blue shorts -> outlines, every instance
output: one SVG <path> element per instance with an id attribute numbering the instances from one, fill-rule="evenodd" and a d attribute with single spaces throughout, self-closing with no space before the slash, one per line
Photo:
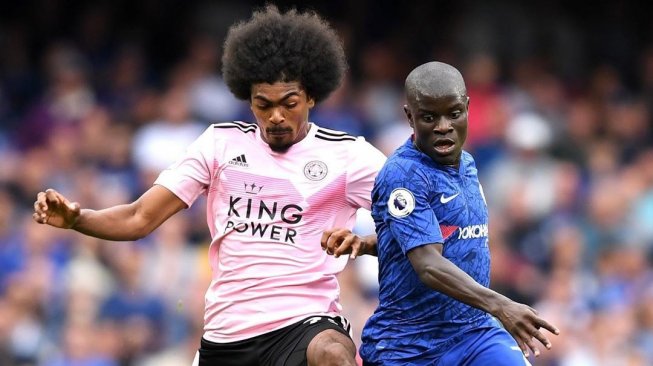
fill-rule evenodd
<path id="1" fill-rule="evenodd" d="M 399 362 L 395 360 L 388 360 L 377 363 L 364 362 L 364 366 L 397 366 L 401 365 L 426 366 L 485 366 L 489 365 L 496 366 L 530 366 L 530 364 L 513 338 L 507 331 L 502 328 L 496 327 L 485 327 L 465 333 L 457 342 L 450 345 L 447 350 L 439 354 L 435 359 L 427 357 L 423 359 L 417 359 L 413 358 L 409 361 L 405 361 Z"/>
<path id="2" fill-rule="evenodd" d="M 503 328 L 493 328 L 484 328 L 481 332 L 473 332 L 456 344 L 443 354 L 435 365 L 440 366 L 450 365 L 473 366 L 489 365 L 500 366 L 530 366 L 530 364 L 523 354 L 513 337 Z"/>

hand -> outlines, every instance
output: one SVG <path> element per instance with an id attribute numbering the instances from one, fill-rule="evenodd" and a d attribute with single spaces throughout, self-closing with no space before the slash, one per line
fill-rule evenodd
<path id="1" fill-rule="evenodd" d="M 366 253 L 366 244 L 364 239 L 353 233 L 349 229 L 339 228 L 335 228 L 324 231 L 321 240 L 321 245 L 323 250 L 337 258 L 341 255 L 345 254 L 349 254 L 351 259 L 354 259 L 358 256 Z"/>
<path id="2" fill-rule="evenodd" d="M 559 331 L 557 328 L 538 316 L 537 311 L 529 306 L 508 300 L 507 303 L 500 306 L 495 316 L 501 321 L 507 331 L 511 334 L 518 344 L 525 356 L 528 357 L 530 349 L 536 357 L 539 356 L 540 352 L 535 343 L 534 338 L 536 339 L 548 349 L 551 349 L 551 344 L 547 337 L 539 330 L 542 328 L 546 329 L 552 333 L 558 335 Z"/>
<path id="3" fill-rule="evenodd" d="M 38 192 L 37 199 L 34 203 L 34 209 L 33 218 L 37 223 L 50 225 L 59 228 L 69 229 L 74 226 L 80 214 L 80 205 L 77 203 L 71 203 L 62 195 L 58 192 L 52 189 L 48 189 L 44 192 Z"/>

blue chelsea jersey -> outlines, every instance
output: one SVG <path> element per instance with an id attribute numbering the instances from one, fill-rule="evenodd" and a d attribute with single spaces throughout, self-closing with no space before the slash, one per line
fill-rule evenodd
<path id="1" fill-rule="evenodd" d="M 372 195 L 372 211 L 378 239 L 379 281 L 380 285 L 379 306 L 364 327 L 361 355 L 368 362 L 397 360 L 403 362 L 434 357 L 447 347 L 448 343 L 466 330 L 483 326 L 496 326 L 496 322 L 486 313 L 433 290 L 422 283 L 407 257 L 407 253 L 413 248 L 434 243 L 442 243 L 444 256 L 484 286 L 489 286 L 490 258 L 488 243 L 488 211 L 473 158 L 469 153 L 463 151 L 459 168 L 448 167 L 437 164 L 431 158 L 417 150 L 410 139 L 388 159 L 377 177 Z"/>

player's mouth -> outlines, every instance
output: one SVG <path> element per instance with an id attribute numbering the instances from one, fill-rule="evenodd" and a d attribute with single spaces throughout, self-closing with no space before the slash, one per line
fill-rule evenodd
<path id="1" fill-rule="evenodd" d="M 288 128 L 276 128 L 272 129 L 267 129 L 266 132 L 268 136 L 277 138 L 282 137 L 288 135 L 292 133 L 292 129 Z"/>
<path id="2" fill-rule="evenodd" d="M 437 153 L 441 155 L 447 155 L 451 154 L 454 150 L 456 145 L 454 140 L 447 138 L 443 138 L 445 139 L 439 139 L 434 142 L 434 148 Z"/>

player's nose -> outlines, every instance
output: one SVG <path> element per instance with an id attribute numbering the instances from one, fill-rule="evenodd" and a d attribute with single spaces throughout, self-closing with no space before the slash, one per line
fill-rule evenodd
<path id="1" fill-rule="evenodd" d="M 451 122 L 449 119 L 445 118 L 439 118 L 439 120 L 435 123 L 433 131 L 438 134 L 446 134 L 454 130 Z"/>
<path id="2" fill-rule="evenodd" d="M 276 125 L 283 123 L 285 119 L 281 110 L 281 108 L 273 108 L 270 114 L 269 118 L 269 122 L 270 122 Z"/>

